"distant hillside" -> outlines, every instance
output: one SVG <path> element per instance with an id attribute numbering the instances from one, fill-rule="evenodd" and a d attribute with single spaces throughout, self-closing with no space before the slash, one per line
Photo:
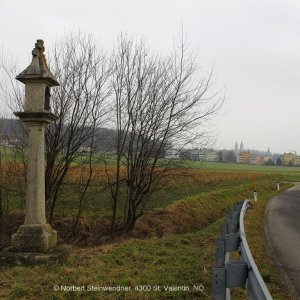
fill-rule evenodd
<path id="1" fill-rule="evenodd" d="M 111 152 L 115 151 L 116 147 L 116 137 L 117 135 L 115 129 L 103 128 L 101 127 L 96 129 L 95 135 L 95 139 L 96 151 Z M 20 136 L 24 134 L 22 130 L 22 123 L 17 119 L 6 119 L 0 118 L 0 134 L 2 138 L 6 140 L 15 136 Z M 88 146 L 87 144 L 82 146 Z"/>
<path id="2" fill-rule="evenodd" d="M 7 135 L 9 134 L 13 134 L 15 133 L 15 129 L 18 128 L 20 121 L 16 119 L 6 119 L 0 118 L 0 133 L 3 134 Z"/>
<path id="3" fill-rule="evenodd" d="M 102 152 L 114 152 L 116 149 L 117 134 L 116 130 L 112 129 L 104 128 L 99 128 L 96 130 L 95 137 L 96 150 Z"/>

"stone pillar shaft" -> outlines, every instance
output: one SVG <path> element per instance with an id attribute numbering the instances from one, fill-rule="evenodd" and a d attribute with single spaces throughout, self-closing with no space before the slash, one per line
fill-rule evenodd
<path id="1" fill-rule="evenodd" d="M 33 121 L 29 122 L 26 122 L 28 130 L 29 135 L 28 144 L 28 157 L 27 178 L 26 201 L 26 207 L 25 224 L 46 224 L 45 209 L 45 167 L 44 144 L 44 140 L 45 138 L 44 133 L 46 124 L 42 122 L 38 121 Z"/>

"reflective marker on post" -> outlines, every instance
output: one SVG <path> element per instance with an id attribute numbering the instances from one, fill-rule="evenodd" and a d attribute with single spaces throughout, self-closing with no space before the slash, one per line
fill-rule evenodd
<path id="1" fill-rule="evenodd" d="M 258 192 L 254 191 L 254 201 L 257 201 L 257 193 Z"/>

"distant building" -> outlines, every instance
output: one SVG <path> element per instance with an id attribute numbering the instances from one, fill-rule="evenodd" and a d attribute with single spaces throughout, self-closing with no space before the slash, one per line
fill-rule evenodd
<path id="1" fill-rule="evenodd" d="M 239 156 L 239 162 L 243 164 L 259 165 L 263 165 L 264 163 L 264 159 L 263 157 L 250 152 L 251 151 L 243 151 L 245 152 L 241 152 Z"/>
<path id="2" fill-rule="evenodd" d="M 287 166 L 300 166 L 300 156 L 296 155 L 296 153 L 285 153 L 280 156 L 280 157 L 282 164 L 282 165 Z"/>
<path id="3" fill-rule="evenodd" d="M 238 144 L 236 141 L 235 145 L 234 152 L 236 156 L 236 162 L 239 163 L 240 163 L 240 153 L 244 152 L 244 146 L 242 141 L 240 144 L 240 148 L 238 148 Z"/>
<path id="4" fill-rule="evenodd" d="M 220 161 L 220 153 L 215 150 L 211 149 L 209 149 L 203 148 L 205 149 L 201 149 L 199 155 L 199 160 L 201 161 L 212 162 L 216 162 Z"/>
<path id="5" fill-rule="evenodd" d="M 264 163 L 264 158 L 261 156 L 256 155 L 255 158 L 255 164 L 258 165 L 263 165 Z"/>
<path id="6" fill-rule="evenodd" d="M 180 152 L 180 158 L 183 159 L 197 161 L 201 160 L 199 159 L 200 155 L 200 150 L 197 148 L 193 148 L 195 149 L 185 149 Z"/>
<path id="7" fill-rule="evenodd" d="M 273 160 L 273 159 L 271 155 L 270 156 L 266 155 L 268 156 L 264 156 L 263 159 L 265 163 L 271 160 L 272 162 Z"/>
<path id="8" fill-rule="evenodd" d="M 271 152 L 269 148 L 268 148 L 267 152 L 260 151 L 254 150 L 249 150 L 245 151 L 244 148 L 243 142 L 240 143 L 240 147 L 238 147 L 238 143 L 236 141 L 235 146 L 235 147 L 233 151 L 236 157 L 236 162 L 239 163 L 246 164 L 259 165 L 263 165 L 263 164 L 271 159 L 273 161 Z M 268 155 L 264 156 L 264 154 L 265 153 Z"/>
<path id="9" fill-rule="evenodd" d="M 268 162 L 272 162 L 274 161 L 272 155 L 272 154 L 269 148 L 268 149 L 265 156 L 263 157 L 265 165 L 266 164 L 270 163 Z"/>
<path id="10" fill-rule="evenodd" d="M 248 151 L 244 151 L 239 153 L 239 163 L 246 164 L 254 164 L 255 162 L 255 156 L 251 153 Z"/>
<path id="11" fill-rule="evenodd" d="M 244 146 L 242 141 L 240 144 L 240 152 L 243 152 L 244 150 Z"/>
<path id="12" fill-rule="evenodd" d="M 238 147 L 238 143 L 236 141 L 234 151 L 236 158 L 236 162 L 239 163 L 239 155 L 240 151 Z"/>
<path id="13" fill-rule="evenodd" d="M 205 148 L 201 149 L 195 148 L 193 149 L 189 149 L 181 150 L 179 156 L 182 159 L 184 159 L 196 161 L 217 162 L 220 161 L 220 152 L 217 151 L 213 149 L 209 149 Z"/>

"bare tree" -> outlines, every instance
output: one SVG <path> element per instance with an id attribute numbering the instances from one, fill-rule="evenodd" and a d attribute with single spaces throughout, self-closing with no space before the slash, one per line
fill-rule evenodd
<path id="1" fill-rule="evenodd" d="M 111 193 L 112 205 L 112 232 L 116 231 L 117 212 L 123 204 L 123 227 L 125 232 L 129 232 L 134 228 L 137 218 L 143 214 L 145 206 L 151 195 L 171 168 L 172 160 L 163 160 L 165 150 L 173 144 L 178 150 L 191 143 L 203 140 L 205 133 L 203 129 L 209 119 L 216 114 L 222 104 L 223 100 L 210 93 L 212 78 L 211 72 L 206 79 L 198 79 L 195 57 L 186 52 L 184 41 L 180 44 L 179 49 L 170 57 L 162 58 L 150 51 L 143 41 L 135 42 L 122 35 L 117 48 L 112 55 L 113 66 L 112 83 L 114 103 L 113 117 L 116 125 L 117 135 L 116 170 L 114 174 L 106 173 Z"/>
<path id="2" fill-rule="evenodd" d="M 56 43 L 51 52 L 52 54 L 50 64 L 53 72 L 60 83 L 60 87 L 55 90 L 52 96 L 52 109 L 54 113 L 60 116 L 59 120 L 49 127 L 46 134 L 46 158 L 47 162 L 46 173 L 46 204 L 48 208 L 49 216 L 49 222 L 52 221 L 54 210 L 60 189 L 71 163 L 82 154 L 83 149 L 90 149 L 90 156 L 92 152 L 95 130 L 103 121 L 107 110 L 105 106 L 105 101 L 109 93 L 109 89 L 106 83 L 108 78 L 109 72 L 107 60 L 103 52 L 97 48 L 98 46 L 91 35 L 79 34 L 71 34 L 63 40 Z"/>
<path id="3" fill-rule="evenodd" d="M 2 150 L 0 147 L 0 247 L 2 243 L 3 232 L 4 214 L 4 202 L 3 198 L 4 188 L 4 175 L 2 155 Z M 1 120 L 0 123 L 0 136 L 2 137 L 3 130 L 2 129 L 3 126 Z M 1 141 L 0 145 L 1 148 L 2 143 L 2 138 L 0 141 Z"/>
<path id="4" fill-rule="evenodd" d="M 82 154 L 83 149 L 90 149 L 92 156 L 93 137 L 96 129 L 103 121 L 107 110 L 104 103 L 109 93 L 107 82 L 109 71 L 106 57 L 103 51 L 99 48 L 97 43 L 91 35 L 78 32 L 69 34 L 55 43 L 47 56 L 51 70 L 60 83 L 60 87 L 54 89 L 51 98 L 51 110 L 61 118 L 47 128 L 45 136 L 46 144 L 45 156 L 46 160 L 45 181 L 46 203 L 48 222 L 52 222 L 54 211 L 61 188 L 71 164 Z M 18 111 L 22 110 L 24 94 L 23 87 L 16 82 L 15 77 L 18 71 L 15 64 L 2 60 L 0 88 L 0 98 L 6 102 L 12 111 Z"/>
<path id="5" fill-rule="evenodd" d="M 23 102 L 25 93 L 21 83 L 15 80 L 15 76 L 21 72 L 15 60 L 12 59 L 8 56 L 1 52 L 0 61 L 0 98 L 2 105 L 6 104 L 11 111 L 12 112 L 21 110 L 23 106 Z"/>
<path id="6" fill-rule="evenodd" d="M 7 237 L 7 233 L 9 233 L 9 214 L 17 206 L 19 208 L 24 208 L 25 181 L 24 170 L 24 166 L 22 162 L 19 150 L 18 139 L 14 134 L 15 120 L 9 119 L 7 115 L 1 114 L 0 119 L 0 249 L 8 242 Z"/>
<path id="7" fill-rule="evenodd" d="M 15 76 L 21 72 L 16 62 L 7 56 L 2 53 L 0 60 L 0 101 L 7 106 L 11 113 L 3 113 L 1 118 L 8 119 L 14 117 L 11 112 L 22 111 L 25 92 L 23 86 L 20 82 L 15 79 Z M 25 150 L 27 143 L 28 133 L 25 124 L 18 119 L 16 122 L 11 122 L 9 126 L 10 126 L 10 132 L 14 139 L 18 139 L 18 143 L 15 143 L 15 147 L 12 149 L 15 153 L 15 157 L 18 158 L 23 165 L 22 173 L 25 181 L 26 179 L 25 175 L 27 162 L 26 159 Z"/>
<path id="8" fill-rule="evenodd" d="M 91 36 L 79 33 L 70 35 L 57 43 L 50 52 L 50 68 L 60 83 L 60 87 L 54 89 L 52 97 L 52 111 L 61 117 L 58 121 L 46 128 L 46 174 L 45 178 L 46 204 L 49 222 L 52 221 L 57 201 L 71 164 L 79 160 L 83 149 L 90 149 L 88 161 L 89 171 L 87 177 L 81 177 L 82 194 L 79 198 L 78 212 L 74 226 L 75 232 L 83 209 L 85 195 L 93 173 L 93 153 L 92 149 L 95 144 L 95 133 L 109 110 L 111 126 L 116 129 L 116 150 L 115 169 L 106 168 L 107 186 L 111 192 L 112 214 L 112 234 L 116 233 L 118 215 L 121 211 L 123 218 L 123 230 L 128 233 L 134 228 L 137 218 L 141 216 L 153 192 L 158 189 L 174 165 L 172 159 L 164 159 L 166 149 L 175 148 L 178 152 L 186 146 L 201 143 L 207 139 L 206 131 L 208 122 L 217 112 L 223 101 L 211 92 L 212 83 L 212 72 L 204 78 L 199 72 L 194 55 L 189 53 L 183 41 L 174 51 L 174 54 L 164 58 L 150 51 L 143 41 L 134 42 L 125 36 L 120 37 L 118 45 L 111 55 L 109 62 L 103 52 L 97 48 L 97 44 Z M 18 73 L 13 67 L 9 69 L 2 66 L 2 72 L 9 82 L 0 81 L 0 97 L 7 102 L 13 111 L 22 109 L 23 93 L 13 77 Z"/>

